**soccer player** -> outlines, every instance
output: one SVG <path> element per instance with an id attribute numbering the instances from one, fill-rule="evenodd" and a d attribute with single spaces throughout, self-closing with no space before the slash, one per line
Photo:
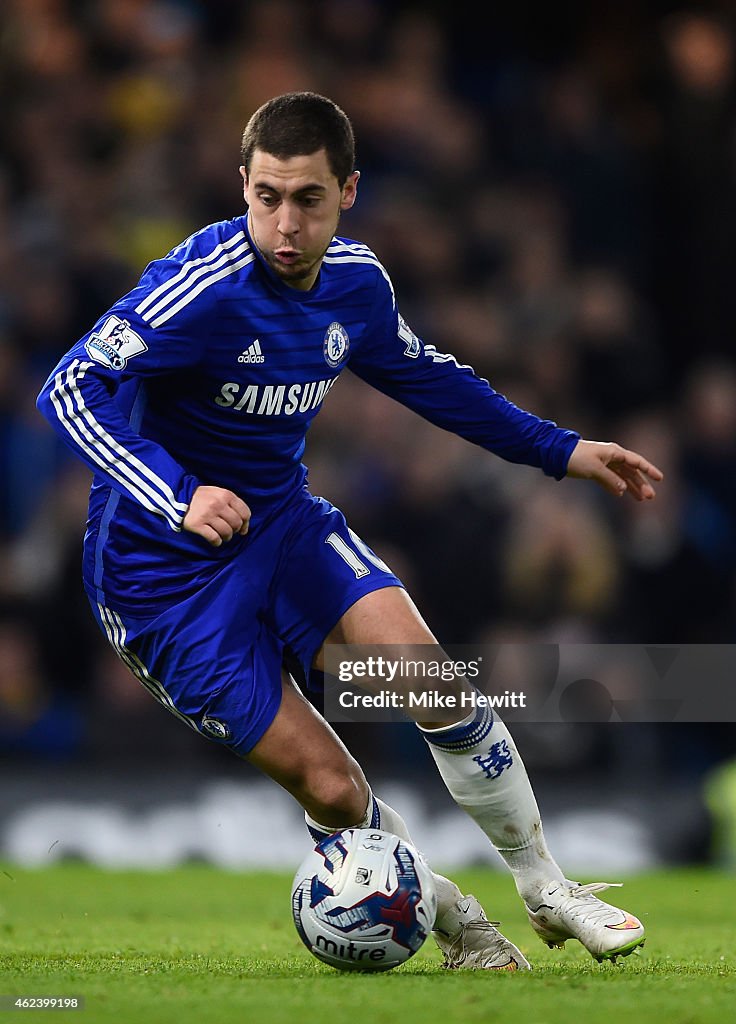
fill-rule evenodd
<path id="1" fill-rule="evenodd" d="M 410 839 L 401 815 L 374 796 L 361 769 L 325 720 L 311 707 L 284 667 L 286 656 L 296 660 L 304 677 L 324 667 L 324 644 L 438 644 L 395 574 L 351 531 L 339 509 L 310 493 L 301 459 L 308 427 L 344 368 L 426 418 L 512 462 L 536 466 L 552 477 L 591 478 L 610 492 L 648 501 L 663 474 L 645 458 L 614 443 L 594 442 L 518 408 L 451 355 L 421 341 L 401 317 L 389 275 L 367 245 L 335 235 L 341 213 L 354 205 L 358 183 L 352 127 L 344 112 L 328 98 L 305 92 L 274 97 L 251 116 L 241 142 L 246 215 L 205 227 L 145 270 L 139 282 L 61 359 L 38 396 L 39 409 L 94 472 L 82 574 L 95 617 L 116 652 L 153 696 L 190 727 L 250 761 L 296 797 L 315 839 L 349 826 L 378 827 Z M 451 796 L 475 820 L 507 862 L 534 929 L 551 945 L 575 937 L 598 959 L 625 954 L 643 941 L 644 928 L 634 917 L 597 899 L 597 888 L 569 882 L 547 849 L 536 802 L 521 758 L 503 721 L 481 707 L 465 718 L 418 723 Z M 478 901 L 438 874 L 439 907 L 434 933 L 449 968 L 529 969 L 523 954 L 488 922 Z"/>

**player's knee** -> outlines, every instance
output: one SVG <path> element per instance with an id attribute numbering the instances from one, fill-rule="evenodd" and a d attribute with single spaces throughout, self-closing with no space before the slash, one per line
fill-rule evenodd
<path id="1" fill-rule="evenodd" d="M 305 808 L 311 816 L 322 824 L 338 827 L 347 827 L 358 823 L 364 817 L 369 793 L 369 787 L 361 770 L 356 766 L 346 771 L 334 770 L 322 771 L 311 781 L 304 804 Z"/>

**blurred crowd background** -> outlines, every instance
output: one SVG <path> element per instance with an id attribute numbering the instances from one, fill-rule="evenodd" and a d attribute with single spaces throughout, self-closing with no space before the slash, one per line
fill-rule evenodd
<path id="1" fill-rule="evenodd" d="M 595 439 L 614 439 L 642 451 L 667 473 L 656 502 L 641 508 L 575 480 L 557 483 L 528 468 L 512 466 L 423 422 L 345 373 L 312 429 L 306 450 L 312 488 L 342 507 L 353 527 L 401 575 L 437 636 L 444 642 L 735 643 L 736 633 L 736 4 L 583 3 L 482 5 L 335 0 L 3 0 L 0 21 L 0 764 L 11 773 L 23 764 L 117 766 L 186 761 L 203 771 L 243 771 L 235 760 L 168 719 L 98 637 L 80 583 L 80 555 L 89 478 L 34 410 L 35 395 L 58 358 L 139 275 L 143 267 L 203 224 L 241 214 L 238 143 L 246 119 L 263 101 L 282 91 L 310 88 L 332 96 L 354 120 L 361 177 L 358 206 L 343 218 L 341 232 L 371 245 L 391 274 L 403 315 L 417 334 L 468 363 L 516 403 Z M 733 723 L 561 728 L 523 726 L 518 741 L 535 778 L 567 785 L 584 773 L 610 786 L 698 787 L 736 754 Z M 426 766 L 414 735 L 388 727 L 345 729 L 352 748 L 376 772 Z"/>

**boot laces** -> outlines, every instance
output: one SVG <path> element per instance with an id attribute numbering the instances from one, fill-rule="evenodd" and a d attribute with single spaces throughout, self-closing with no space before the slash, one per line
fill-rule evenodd
<path id="1" fill-rule="evenodd" d="M 596 920 L 610 914 L 614 908 L 598 899 L 595 894 L 611 887 L 620 887 L 623 883 L 593 882 L 584 884 L 572 884 L 567 887 L 567 894 L 561 898 L 560 909 L 574 917 L 584 916 L 588 919 Z"/>

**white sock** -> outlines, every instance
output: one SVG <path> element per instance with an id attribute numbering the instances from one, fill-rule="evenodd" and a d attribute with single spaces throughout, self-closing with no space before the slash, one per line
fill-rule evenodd
<path id="1" fill-rule="evenodd" d="M 522 759 L 506 726 L 489 708 L 479 708 L 457 724 L 433 730 L 419 728 L 427 743 L 447 788 L 456 803 L 472 817 L 498 850 L 511 871 L 521 899 L 532 899 L 543 885 L 553 880 L 562 880 L 565 876 L 547 849 L 538 808 Z"/>
<path id="2" fill-rule="evenodd" d="M 392 833 L 409 842 L 416 847 L 409 833 L 408 827 L 399 813 L 371 793 L 364 818 L 353 827 L 360 828 L 376 828 Z M 463 898 L 463 894 L 455 883 L 446 877 L 432 871 L 437 897 L 437 920 L 459 900 Z M 310 833 L 316 842 L 336 831 L 335 829 L 319 824 L 305 812 L 305 820 Z"/>

